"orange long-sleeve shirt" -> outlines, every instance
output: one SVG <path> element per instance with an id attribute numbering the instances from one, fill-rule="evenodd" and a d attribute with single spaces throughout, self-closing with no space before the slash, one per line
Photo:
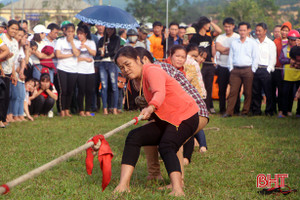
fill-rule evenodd
<path id="1" fill-rule="evenodd" d="M 163 57 L 164 57 L 164 53 L 163 46 L 161 43 L 162 43 L 162 39 L 161 37 L 157 37 L 154 33 L 153 35 L 149 37 L 149 40 L 151 44 L 150 45 L 150 51 L 157 60 L 162 61 Z"/>
<path id="2" fill-rule="evenodd" d="M 162 69 L 158 66 L 154 64 L 147 64 L 143 66 L 143 90 L 145 98 L 149 105 L 154 105 L 156 109 L 155 113 L 159 118 L 172 124 L 178 127 L 181 123 L 183 121 L 189 118 L 198 112 L 199 108 L 196 103 L 194 99 L 184 91 L 180 85 L 175 79 L 171 77 Z"/>

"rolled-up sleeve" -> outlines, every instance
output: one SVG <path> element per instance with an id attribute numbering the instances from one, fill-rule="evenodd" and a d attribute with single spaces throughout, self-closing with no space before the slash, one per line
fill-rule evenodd
<path id="1" fill-rule="evenodd" d="M 166 85 L 165 87 L 166 82 L 166 78 L 165 74 L 161 73 L 161 71 L 162 69 L 154 67 L 150 67 L 144 75 L 144 80 L 148 82 L 149 88 L 144 88 L 144 90 L 148 90 L 151 91 L 152 95 L 152 97 L 150 101 L 147 103 L 150 105 L 154 105 L 157 110 L 162 104 L 165 99 L 166 91 Z"/>

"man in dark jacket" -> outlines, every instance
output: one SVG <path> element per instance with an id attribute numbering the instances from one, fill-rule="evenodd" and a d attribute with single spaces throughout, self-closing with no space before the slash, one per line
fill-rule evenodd
<path id="1" fill-rule="evenodd" d="M 166 52 L 166 44 L 168 44 L 167 51 L 169 51 L 172 47 L 174 45 L 178 45 L 178 44 L 182 45 L 183 44 L 183 40 L 178 36 L 179 28 L 179 24 L 175 22 L 171 22 L 169 26 L 169 30 L 166 30 L 164 35 L 163 36 L 162 40 L 162 44 L 164 47 L 164 55 L 165 59 L 167 54 L 168 57 L 168 52 Z M 169 43 L 166 43 L 167 42 Z"/>

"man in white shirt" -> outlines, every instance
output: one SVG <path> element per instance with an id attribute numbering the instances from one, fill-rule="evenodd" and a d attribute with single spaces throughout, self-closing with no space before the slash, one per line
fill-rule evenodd
<path id="1" fill-rule="evenodd" d="M 252 93 L 252 115 L 261 115 L 262 92 L 262 88 L 266 97 L 266 105 L 265 114 L 272 116 L 273 114 L 272 106 L 271 85 L 271 72 L 275 71 L 276 57 L 276 48 L 275 43 L 266 36 L 267 30 L 267 25 L 264 23 L 260 23 L 256 25 L 256 31 L 257 39 L 255 40 L 258 45 L 258 68 L 254 75 Z"/>
<path id="2" fill-rule="evenodd" d="M 223 20 L 223 25 L 225 33 L 221 35 L 218 36 L 216 40 L 216 49 L 219 53 L 219 55 L 217 58 L 217 73 L 218 77 L 217 82 L 219 86 L 219 102 L 220 114 L 224 114 L 226 110 L 226 91 L 229 80 L 230 73 L 228 68 L 227 65 L 230 46 L 233 40 L 240 37 L 237 33 L 233 32 L 234 26 L 235 28 L 234 20 L 231 18 L 227 18 Z"/>
<path id="3" fill-rule="evenodd" d="M 52 23 L 48 25 L 47 28 L 47 29 L 51 30 L 50 31 L 45 38 L 44 41 L 46 41 L 48 45 L 53 46 L 51 47 L 55 48 L 56 40 L 57 39 L 60 28 L 57 24 L 53 23 Z"/>
<path id="4" fill-rule="evenodd" d="M 230 78 L 229 82 L 230 86 L 230 93 L 228 99 L 228 104 L 226 112 L 222 117 L 230 117 L 233 115 L 234 109 L 241 85 L 244 84 L 244 93 L 245 97 L 244 104 L 242 112 L 242 116 L 246 116 L 249 112 L 251 103 L 252 93 L 253 74 L 257 70 L 258 60 L 258 46 L 256 42 L 252 39 L 248 37 L 248 29 L 250 26 L 250 24 L 246 22 L 242 22 L 238 24 L 238 29 L 240 38 L 232 41 L 229 52 L 228 62 L 228 66 L 230 73 Z"/>

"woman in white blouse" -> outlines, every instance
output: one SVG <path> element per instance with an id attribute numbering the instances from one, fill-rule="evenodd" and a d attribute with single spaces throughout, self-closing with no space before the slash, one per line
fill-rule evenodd
<path id="1" fill-rule="evenodd" d="M 75 28 L 74 24 L 70 23 L 65 26 L 66 32 L 65 30 L 66 36 L 58 40 L 55 47 L 55 53 L 58 60 L 58 63 L 57 67 L 60 95 L 59 94 L 60 101 L 61 115 L 62 117 L 67 116 L 71 117 L 69 110 L 75 85 L 77 80 L 78 74 L 78 64 L 77 60 L 80 53 L 80 41 L 74 39 L 75 33 Z"/>
<path id="2" fill-rule="evenodd" d="M 78 104 L 80 113 L 78 114 L 81 116 L 91 116 L 90 112 L 91 108 L 92 100 L 92 96 L 94 89 L 95 81 L 95 77 L 94 60 L 93 58 L 96 54 L 96 46 L 95 42 L 91 39 L 91 34 L 88 27 L 85 25 L 80 25 L 77 30 L 77 34 L 78 38 L 81 43 L 80 48 L 80 55 L 78 58 L 78 77 L 77 81 L 78 89 Z M 83 101 L 85 97 L 85 108 L 84 110 Z"/>

